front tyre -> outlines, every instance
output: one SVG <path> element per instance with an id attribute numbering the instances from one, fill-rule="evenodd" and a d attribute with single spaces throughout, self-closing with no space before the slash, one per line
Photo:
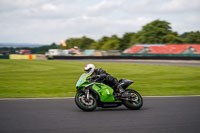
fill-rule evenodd
<path id="1" fill-rule="evenodd" d="M 97 106 L 97 102 L 95 98 L 92 94 L 89 94 L 89 99 L 87 99 L 85 93 L 83 92 L 77 92 L 76 96 L 75 97 L 75 102 L 76 104 L 81 110 L 86 111 L 91 111 L 95 110 Z"/>
<path id="2" fill-rule="evenodd" d="M 141 108 L 143 104 L 143 100 L 141 95 L 136 91 L 135 90 L 127 89 L 125 93 L 127 93 L 131 95 L 131 99 L 130 97 L 129 100 L 124 100 L 123 103 L 127 108 L 133 110 L 137 110 Z"/>

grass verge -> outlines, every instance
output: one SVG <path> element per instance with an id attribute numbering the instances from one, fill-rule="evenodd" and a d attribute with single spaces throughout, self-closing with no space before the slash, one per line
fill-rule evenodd
<path id="1" fill-rule="evenodd" d="M 89 62 L 69 61 L 40 61 L 18 60 L 0 60 L 0 98 L 19 98 L 47 97 L 69 97 L 74 96 L 76 91 L 75 86 L 76 82 L 81 74 L 83 73 L 83 68 L 85 64 L 89 63 Z M 200 68 L 198 67 L 173 66 L 157 65 L 136 64 L 116 63 L 110 63 L 90 62 L 96 64 L 96 67 L 105 69 L 109 73 L 119 79 L 122 78 L 132 79 L 135 83 L 129 87 L 136 90 L 144 96 L 151 96 L 186 95 L 200 95 Z"/>

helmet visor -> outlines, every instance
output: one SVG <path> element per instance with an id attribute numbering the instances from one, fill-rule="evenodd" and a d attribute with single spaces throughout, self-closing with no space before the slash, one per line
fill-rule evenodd
<path id="1" fill-rule="evenodd" d="M 85 70 L 86 73 L 90 73 L 91 69 L 91 68 L 87 70 Z"/>

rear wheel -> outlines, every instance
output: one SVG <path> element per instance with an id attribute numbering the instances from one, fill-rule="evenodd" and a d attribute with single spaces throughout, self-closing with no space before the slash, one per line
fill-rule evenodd
<path id="1" fill-rule="evenodd" d="M 97 106 L 97 102 L 95 98 L 92 94 L 89 94 L 89 99 L 87 99 L 85 93 L 83 92 L 77 92 L 76 96 L 75 97 L 75 102 L 76 104 L 81 110 L 86 111 L 91 111 L 95 110 Z"/>
<path id="2" fill-rule="evenodd" d="M 127 89 L 125 93 L 127 93 L 131 95 L 132 97 L 128 99 L 130 100 L 124 100 L 123 103 L 127 108 L 133 110 L 137 110 L 141 108 L 143 104 L 143 100 L 141 95 L 136 91 L 135 90 Z"/>

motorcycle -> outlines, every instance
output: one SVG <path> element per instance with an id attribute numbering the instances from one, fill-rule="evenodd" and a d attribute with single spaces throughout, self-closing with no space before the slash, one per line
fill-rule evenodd
<path id="1" fill-rule="evenodd" d="M 121 94 L 122 93 L 115 93 L 113 89 L 111 87 L 100 82 L 97 82 L 98 79 L 94 81 L 91 80 L 91 77 L 92 73 L 85 73 L 83 74 L 82 74 L 76 84 L 77 94 L 76 92 L 75 98 L 75 102 L 76 104 L 81 110 L 86 111 L 92 111 L 96 109 L 96 107 L 108 108 L 113 107 L 117 107 L 123 105 L 132 110 L 137 110 L 141 108 L 143 104 L 143 99 L 141 95 L 136 91 L 131 89 L 127 89 L 127 87 L 131 85 L 133 82 L 133 81 L 125 79 L 120 79 L 119 81 L 119 85 L 126 91 Z"/>

